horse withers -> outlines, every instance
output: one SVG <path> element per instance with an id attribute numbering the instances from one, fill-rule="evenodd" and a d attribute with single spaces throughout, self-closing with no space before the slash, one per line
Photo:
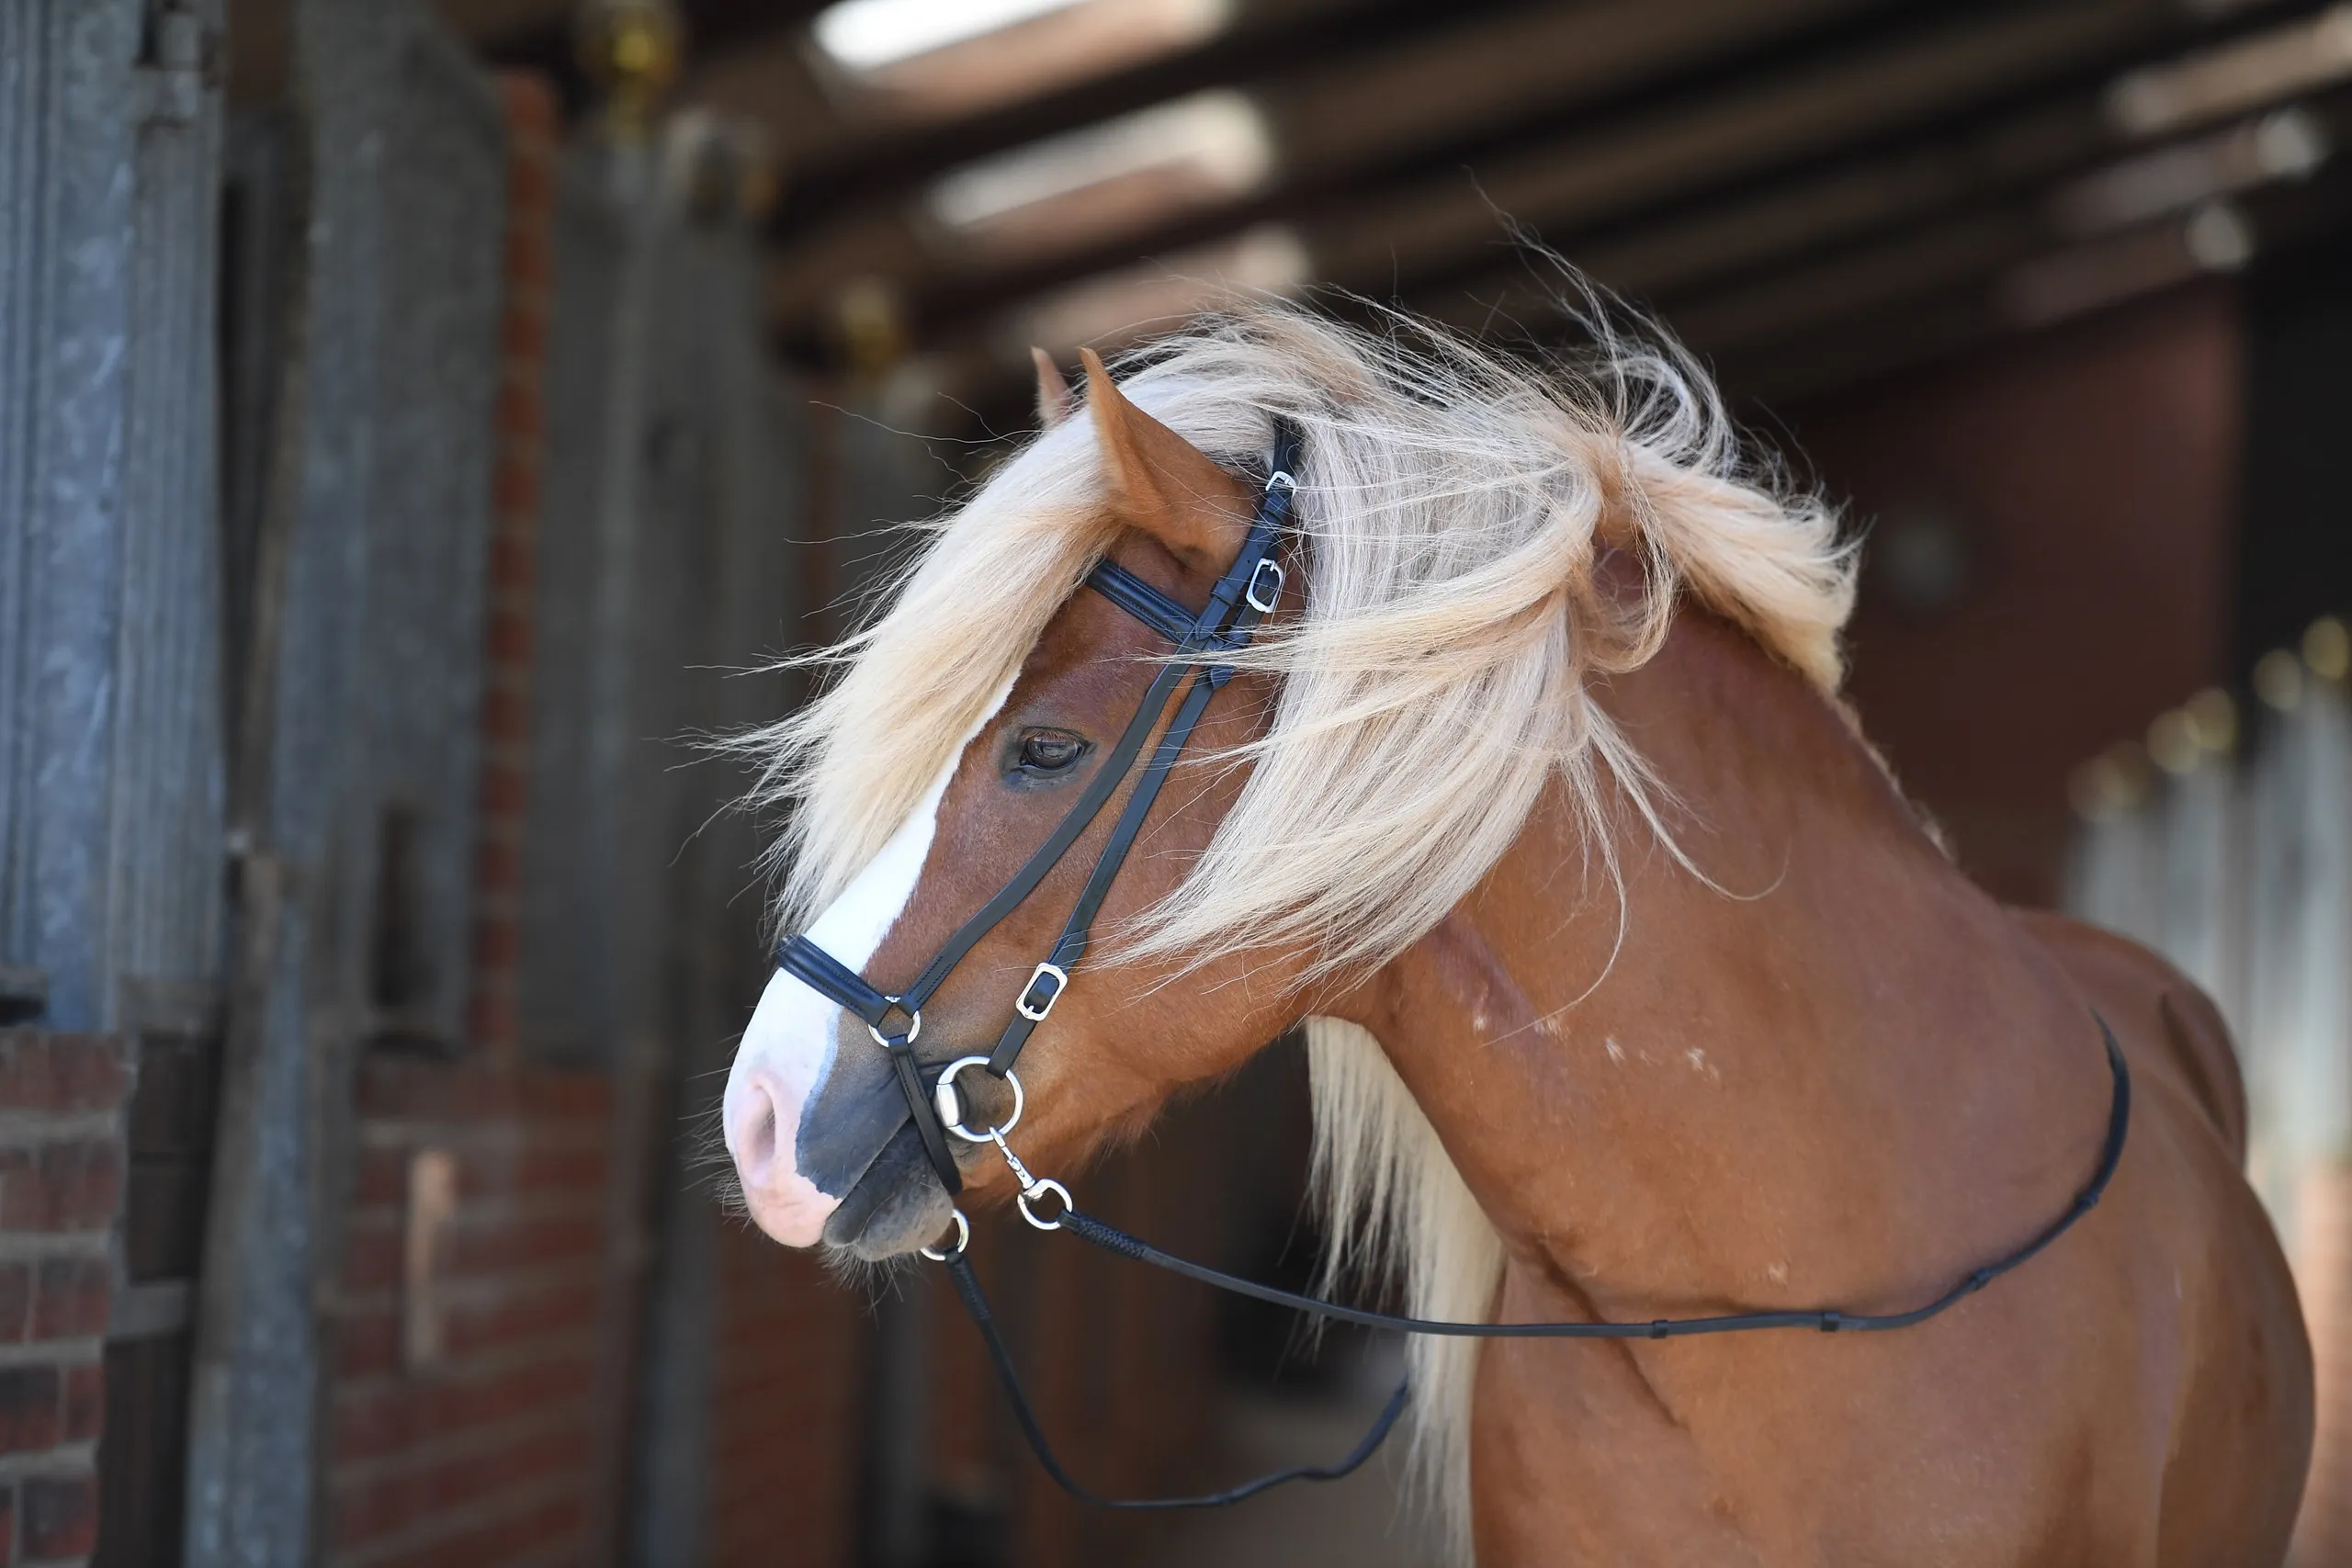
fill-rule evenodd
<path id="1" fill-rule="evenodd" d="M 1124 384 L 1090 355 L 1083 408 L 1048 378 L 1045 430 L 944 523 L 816 702 L 754 738 L 771 803 L 789 806 L 782 917 L 823 964 L 778 972 L 746 1034 L 725 1094 L 725 1134 L 752 1216 L 776 1240 L 883 1258 L 937 1245 L 967 1202 L 1035 1194 L 1100 1148 L 1305 1019 L 1334 1277 L 1360 1265 L 1397 1274 L 1416 1316 L 1512 1323 L 1912 1307 L 2040 1234 L 2081 1191 L 2102 1201 L 2046 1248 L 1932 1320 L 1891 1334 L 1744 1334 L 1591 1344 L 1419 1338 L 1411 1351 L 1415 1452 L 1453 1558 L 1487 1563 L 2260 1564 L 2282 1560 L 2310 1446 L 2311 1362 L 2290 1277 L 2241 1168 L 2245 1126 L 2233 1055 L 2213 1007 L 2156 957 L 2082 926 L 1996 906 L 1955 869 L 1837 699 L 1854 560 L 1832 512 L 1743 453 L 1704 376 L 1672 346 L 1601 329 L 1586 361 L 1530 368 L 1426 328 L 1374 335 L 1272 305 L 1215 320 L 1140 354 Z M 2124 1110 L 2101 1020 L 2131 1068 L 2130 1139 L 2102 1193 L 2085 1187 Z M 1295 472 L 1269 474 L 1278 428 L 1296 431 Z"/>

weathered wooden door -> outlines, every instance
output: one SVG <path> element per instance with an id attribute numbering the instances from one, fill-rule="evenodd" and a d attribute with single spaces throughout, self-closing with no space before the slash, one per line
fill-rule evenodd
<path id="1" fill-rule="evenodd" d="M 296 0 L 289 101 L 254 126 L 232 195 L 241 270 L 222 293 L 235 328 L 231 439 L 232 645 L 240 651 L 232 814 L 237 919 L 190 1403 L 186 1561 L 192 1564 L 295 1565 L 314 1560 L 331 1278 L 354 1054 L 368 1043 L 441 1051 L 458 1044 L 464 1021 L 492 430 L 504 203 L 504 124 L 491 84 L 419 0 Z"/>
<path id="2" fill-rule="evenodd" d="M 729 1043 L 763 983 L 749 823 L 722 810 L 741 780 L 719 766 L 695 766 L 684 738 L 772 718 L 780 709 L 780 680 L 739 673 L 791 637 L 800 602 L 791 545 L 797 520 L 797 423 L 762 350 L 755 232 L 724 177 L 729 150 L 686 124 L 659 144 L 588 145 L 575 152 L 560 188 L 548 371 L 548 488 L 541 525 L 519 1008 L 526 1055 L 609 1073 L 616 1109 L 610 1147 L 619 1170 L 606 1236 L 619 1320 L 609 1324 L 606 1466 L 628 1477 L 606 1522 L 634 1562 L 693 1564 L 707 1559 L 716 1217 L 693 1166 L 691 1125 L 719 1082 Z"/>

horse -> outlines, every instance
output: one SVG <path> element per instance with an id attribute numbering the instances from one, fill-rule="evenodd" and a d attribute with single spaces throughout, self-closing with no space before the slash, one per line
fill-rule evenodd
<path id="1" fill-rule="evenodd" d="M 939 1245 L 966 1203 L 1030 1199 L 1190 1088 L 1216 1081 L 1303 1020 L 1330 1281 L 1393 1280 L 1416 1316 L 1510 1323 L 1840 1306 L 1895 1313 L 2033 1235 L 2082 1188 L 2132 1085 L 2130 1135 L 2097 1209 L 2029 1260 L 1933 1320 L 1898 1333 L 1744 1335 L 1583 1344 L 1425 1337 L 1410 1345 L 1412 1461 L 1450 1561 L 1487 1564 L 2276 1564 L 2286 1553 L 2312 1438 L 2312 1360 L 2290 1275 L 2242 1168 L 2247 1129 L 2233 1046 L 2211 1001 L 2153 953 L 2063 918 L 2002 907 L 1967 879 L 1838 696 L 1859 550 L 1836 509 L 1743 439 L 1701 367 L 1661 332 L 1595 314 L 1586 353 L 1512 355 L 1400 315 L 1374 333 L 1307 306 L 1266 302 L 1212 316 L 1107 366 L 1089 350 L 1081 401 L 1040 355 L 1040 430 L 940 523 L 809 704 L 743 739 L 786 824 L 774 842 L 779 912 L 886 1006 L 1105 778 L 1117 738 L 1171 658 L 1167 636 L 1081 585 L 1107 561 L 1189 613 L 1222 591 L 1261 496 L 1289 481 L 1289 516 L 1258 637 L 1227 641 L 1189 741 L 1101 892 L 1099 951 L 1080 969 L 1039 963 L 1117 830 L 1102 811 L 893 1032 L 780 968 L 744 1032 L 722 1100 L 723 1136 L 749 1215 L 776 1242 L 878 1261 Z M 992 1072 L 962 1072 L 1019 1008 L 1024 1103 Z M 916 1110 L 952 1060 L 940 1117 L 973 1140 L 931 1150 Z M 1278 427 L 1297 432 L 1295 471 L 1267 473 Z"/>

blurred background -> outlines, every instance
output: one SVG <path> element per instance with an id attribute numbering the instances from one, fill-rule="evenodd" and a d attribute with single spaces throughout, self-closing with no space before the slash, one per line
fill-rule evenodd
<path id="1" fill-rule="evenodd" d="M 1844 502 L 1868 545 L 1850 688 L 1869 729 L 1982 884 L 2007 900 L 2069 907 L 2162 947 L 2217 995 L 2239 1034 L 2256 1122 L 2255 1174 L 2294 1257 L 2321 1359 L 2321 1434 L 2297 1561 L 2352 1563 L 2352 527 L 2343 487 L 2352 368 L 2352 6 L 2240 0 L 13 0 L 0 10 L 0 1561 L 201 1565 L 863 1565 L 1425 1562 L 1384 1470 L 1201 1520 L 1086 1515 L 1054 1494 L 1021 1447 L 967 1325 L 927 1275 L 835 1277 L 723 1211 L 707 1119 L 766 967 L 753 824 L 722 810 L 744 781 L 685 739 L 776 716 L 802 694 L 761 659 L 840 635 L 898 546 L 887 525 L 934 514 L 1031 425 L 1028 348 L 1116 347 L 1179 321 L 1226 288 L 1353 291 L 1533 351 L 1569 336 L 1510 237 L 1517 224 L 1660 317 L 1715 367 L 1741 418 Z M 1164 1492 L 1343 1450 L 1384 1394 L 1392 1352 L 1223 1304 L 996 1219 L 973 1246 L 1061 1446 L 1106 1491 Z M 1287 1042 L 1085 1178 L 1090 1207 L 1179 1250 L 1297 1285 L 1309 1276 L 1303 1063 Z"/>

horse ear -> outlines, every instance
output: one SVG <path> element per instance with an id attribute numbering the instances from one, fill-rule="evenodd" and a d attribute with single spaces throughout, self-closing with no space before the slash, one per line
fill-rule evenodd
<path id="1" fill-rule="evenodd" d="M 1041 428 L 1052 429 L 1069 414 L 1073 400 L 1069 386 L 1049 355 L 1041 347 L 1032 346 L 1031 353 L 1037 378 L 1036 404 Z"/>
<path id="2" fill-rule="evenodd" d="M 1098 354 L 1089 348 L 1080 352 L 1087 374 L 1088 405 L 1095 422 L 1106 477 L 1122 521 L 1154 536 L 1189 568 L 1214 576 L 1223 571 L 1244 542 L 1253 508 L 1253 494 L 1239 480 L 1173 431 L 1132 404 L 1115 386 Z"/>

